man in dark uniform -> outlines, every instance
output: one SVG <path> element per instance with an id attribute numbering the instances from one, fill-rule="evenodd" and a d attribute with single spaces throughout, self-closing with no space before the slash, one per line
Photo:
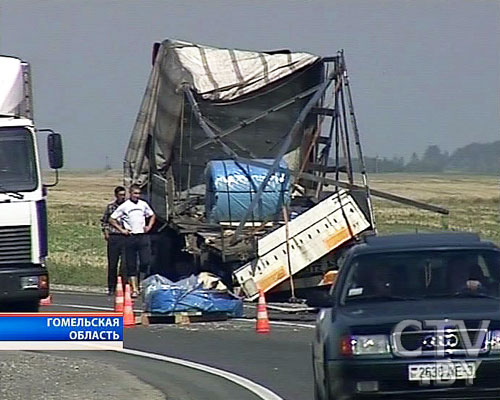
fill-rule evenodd
<path id="1" fill-rule="evenodd" d="M 109 223 L 109 219 L 112 213 L 125 201 L 126 193 L 125 187 L 117 186 L 114 191 L 115 200 L 107 205 L 101 220 L 101 226 L 104 237 L 107 242 L 108 274 L 107 273 L 108 281 L 108 295 L 113 295 L 116 289 L 117 279 L 118 261 L 121 260 L 122 270 L 125 266 L 125 261 L 123 257 L 125 246 L 125 236 L 114 226 Z"/>

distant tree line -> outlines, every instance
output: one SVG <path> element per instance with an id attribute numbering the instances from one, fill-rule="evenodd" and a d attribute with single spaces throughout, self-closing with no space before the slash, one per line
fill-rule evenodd
<path id="1" fill-rule="evenodd" d="M 395 172 L 436 173 L 434 172 L 447 172 L 487 174 L 495 174 L 500 172 L 500 141 L 494 141 L 496 142 L 480 144 L 476 142 L 457 149 L 451 154 L 444 152 L 436 145 L 430 145 L 420 157 L 415 151 L 407 162 L 403 157 L 396 157 L 391 158 L 383 157 L 364 157 L 366 170 L 370 173 Z M 359 172 L 359 164 L 357 160 L 353 160 L 353 166 L 355 171 Z"/>

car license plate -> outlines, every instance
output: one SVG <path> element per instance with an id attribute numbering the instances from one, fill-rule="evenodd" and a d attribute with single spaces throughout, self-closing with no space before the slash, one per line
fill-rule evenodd
<path id="1" fill-rule="evenodd" d="M 476 364 L 473 362 L 453 362 L 448 362 L 429 363 L 421 364 L 412 364 L 408 366 L 409 377 L 409 381 L 429 381 L 442 380 L 444 381 L 449 380 L 468 379 L 475 378 L 476 372 Z"/>

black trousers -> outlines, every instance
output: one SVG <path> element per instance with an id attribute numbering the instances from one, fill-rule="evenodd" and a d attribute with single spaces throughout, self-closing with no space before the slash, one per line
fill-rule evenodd
<path id="1" fill-rule="evenodd" d="M 121 275 L 124 275 L 125 259 L 124 261 L 125 249 L 125 241 L 126 237 L 124 235 L 116 234 L 110 234 L 107 243 L 108 271 L 107 278 L 108 276 L 108 290 L 114 293 L 117 284 L 118 262 L 121 261 Z"/>
<path id="2" fill-rule="evenodd" d="M 128 277 L 138 276 L 139 271 L 145 274 L 146 276 L 150 276 L 151 255 L 150 236 L 146 234 L 134 234 L 126 237 L 126 249 L 127 271 Z M 139 259 L 139 270 L 137 268 L 137 259 Z"/>

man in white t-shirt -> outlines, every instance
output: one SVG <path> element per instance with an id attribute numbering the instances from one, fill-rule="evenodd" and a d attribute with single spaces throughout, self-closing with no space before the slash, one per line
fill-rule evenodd
<path id="1" fill-rule="evenodd" d="M 111 215 L 109 219 L 109 223 L 126 236 L 126 255 L 128 278 L 132 288 L 132 297 L 137 297 L 138 293 L 137 274 L 137 258 L 139 258 L 139 271 L 148 277 L 150 271 L 151 257 L 151 250 L 149 237 L 146 233 L 150 232 L 155 222 L 155 216 L 153 211 L 147 202 L 140 199 L 141 191 L 140 186 L 133 184 L 130 188 L 130 195 L 129 199 L 119 206 Z M 119 220 L 122 225 L 117 221 Z"/>

